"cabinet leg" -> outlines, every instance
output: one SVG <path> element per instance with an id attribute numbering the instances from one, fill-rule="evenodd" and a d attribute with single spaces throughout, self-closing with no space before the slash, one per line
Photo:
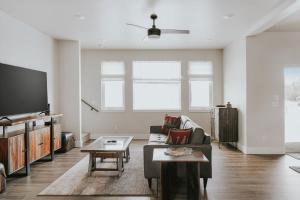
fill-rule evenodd
<path id="1" fill-rule="evenodd" d="M 50 160 L 53 161 L 54 159 L 54 120 L 51 116 L 50 134 Z"/>
<path id="2" fill-rule="evenodd" d="M 152 185 L 152 178 L 148 178 L 148 185 L 150 189 Z"/>
<path id="3" fill-rule="evenodd" d="M 29 133 L 30 135 L 29 131 L 30 127 L 29 126 L 29 122 L 26 122 L 25 125 L 25 139 L 24 137 L 25 141 L 24 139 L 25 143 L 25 152 L 24 150 L 25 156 L 25 164 L 26 176 L 29 176 L 30 174 L 30 165 L 29 150 Z"/>
<path id="4" fill-rule="evenodd" d="M 208 178 L 203 178 L 204 189 L 206 189 L 208 180 Z"/>

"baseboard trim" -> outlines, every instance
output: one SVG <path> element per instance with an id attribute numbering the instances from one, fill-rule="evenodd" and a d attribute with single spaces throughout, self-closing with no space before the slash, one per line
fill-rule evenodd
<path id="1" fill-rule="evenodd" d="M 149 139 L 149 134 L 140 134 L 124 133 L 91 133 L 90 136 L 91 139 L 96 139 L 102 136 L 133 136 L 135 140 L 136 139 Z"/>
<path id="2" fill-rule="evenodd" d="M 296 153 L 300 152 L 300 142 L 287 142 L 285 145 L 285 152 L 288 153 Z"/>
<path id="3" fill-rule="evenodd" d="M 278 154 L 280 155 L 285 154 L 285 150 L 283 146 L 283 148 L 277 147 L 247 147 L 246 155 L 247 154 L 270 154 L 268 155 L 273 154 Z"/>
<path id="4" fill-rule="evenodd" d="M 83 145 L 83 144 L 82 140 L 75 140 L 75 147 L 81 148 Z"/>
<path id="5" fill-rule="evenodd" d="M 86 132 L 83 132 L 82 135 L 81 139 L 83 144 L 84 143 L 85 143 L 90 140 L 90 133 Z"/>
<path id="6" fill-rule="evenodd" d="M 238 149 L 245 154 L 247 154 L 247 150 L 245 146 L 242 144 L 238 143 L 237 146 Z"/>

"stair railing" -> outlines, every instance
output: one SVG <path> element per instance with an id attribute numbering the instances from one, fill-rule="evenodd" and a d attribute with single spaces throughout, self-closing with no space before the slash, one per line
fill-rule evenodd
<path id="1" fill-rule="evenodd" d="M 90 107 L 91 111 L 99 112 L 99 110 L 85 100 L 83 99 L 80 100 L 89 107 Z"/>

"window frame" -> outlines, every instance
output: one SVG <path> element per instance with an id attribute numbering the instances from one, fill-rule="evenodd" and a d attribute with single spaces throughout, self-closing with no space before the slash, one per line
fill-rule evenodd
<path id="1" fill-rule="evenodd" d="M 154 60 L 150 61 L 142 60 L 137 60 L 132 62 L 132 109 L 133 112 L 173 112 L 178 113 L 182 111 L 182 79 L 183 81 L 182 74 L 182 63 L 181 61 L 173 60 L 174 61 L 166 60 L 167 61 L 161 60 Z M 179 83 L 179 108 L 177 109 L 165 109 L 167 108 L 159 109 L 135 109 L 135 93 L 134 86 L 135 82 L 145 83 L 154 84 L 166 83 L 167 84 L 172 84 L 176 83 L 177 84 Z M 166 62 L 171 62 L 178 63 L 180 67 L 180 77 L 177 79 L 173 78 L 165 79 L 150 79 L 152 78 L 146 79 L 138 78 L 134 78 L 134 63 L 138 63 L 139 62 L 158 63 L 163 62 L 168 63 Z"/>
<path id="2" fill-rule="evenodd" d="M 100 75 L 101 95 L 101 111 L 106 112 L 124 112 L 126 108 L 125 99 L 126 94 L 125 87 L 125 81 L 126 71 L 125 62 L 123 61 L 102 61 L 101 64 Z M 121 81 L 122 83 L 122 91 L 123 93 L 122 98 L 122 102 L 123 106 L 121 107 L 109 107 L 105 106 L 105 86 L 104 82 L 108 82 L 106 81 Z M 109 62 L 122 63 L 123 67 L 123 74 L 102 74 L 103 68 L 103 63 L 106 63 L 104 62 Z"/>
<path id="3" fill-rule="evenodd" d="M 202 60 L 203 61 L 198 60 L 200 61 L 190 61 L 188 62 L 187 73 L 188 78 L 189 96 L 189 112 L 210 112 L 213 106 L 213 102 L 214 102 L 213 98 L 214 88 L 213 90 L 214 82 L 214 66 L 212 61 L 208 61 Z M 208 81 L 210 82 L 209 89 L 209 105 L 208 107 L 198 106 L 193 106 L 191 105 L 192 101 L 192 93 L 191 82 L 193 81 Z M 193 62 L 208 62 L 211 64 L 212 70 L 211 68 L 212 74 L 202 74 L 204 75 L 198 74 L 190 74 L 190 63 L 192 63 Z"/>

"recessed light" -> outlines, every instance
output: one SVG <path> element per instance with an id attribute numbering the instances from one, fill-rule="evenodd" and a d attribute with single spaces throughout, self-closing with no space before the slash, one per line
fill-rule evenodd
<path id="1" fill-rule="evenodd" d="M 234 14 L 226 14 L 228 15 L 224 15 L 223 18 L 226 20 L 232 19 L 234 16 Z"/>
<path id="2" fill-rule="evenodd" d="M 85 20 L 85 16 L 84 16 L 80 14 L 75 14 L 74 17 L 79 20 Z"/>

